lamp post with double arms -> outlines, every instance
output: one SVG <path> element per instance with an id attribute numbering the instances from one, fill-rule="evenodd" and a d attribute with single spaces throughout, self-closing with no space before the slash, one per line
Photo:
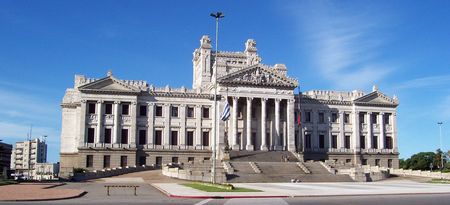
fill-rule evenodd
<path id="1" fill-rule="evenodd" d="M 211 13 L 210 16 L 214 18 L 215 18 L 216 23 L 215 44 L 215 59 L 214 80 L 214 115 L 213 128 L 214 132 L 213 135 L 212 156 L 212 165 L 211 176 L 211 180 L 213 184 L 216 183 L 216 161 L 217 149 L 216 145 L 217 135 L 217 87 L 217 66 L 218 46 L 218 37 L 219 19 L 225 17 L 222 12 L 218 12 L 214 13 Z"/>
<path id="2" fill-rule="evenodd" d="M 442 145 L 442 128 L 443 122 L 438 122 L 437 124 L 439 125 L 440 137 L 440 143 L 441 157 L 440 155 L 441 160 L 441 164 L 440 169 L 443 170 L 444 166 L 443 152 Z"/>

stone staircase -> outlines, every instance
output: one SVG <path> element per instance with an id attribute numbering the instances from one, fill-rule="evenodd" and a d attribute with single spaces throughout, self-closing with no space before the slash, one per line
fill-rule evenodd
<path id="1" fill-rule="evenodd" d="M 236 161 L 247 162 L 282 162 L 282 160 L 283 156 L 287 156 L 288 159 L 289 157 L 289 162 L 297 162 L 299 161 L 293 153 L 288 151 L 235 151 L 231 151 L 230 154 L 231 161 L 238 162 Z"/>

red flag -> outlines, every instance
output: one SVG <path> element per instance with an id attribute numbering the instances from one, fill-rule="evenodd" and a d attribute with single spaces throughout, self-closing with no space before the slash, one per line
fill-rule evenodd
<path id="1" fill-rule="evenodd" d="M 301 112 L 300 109 L 297 115 L 297 123 L 300 127 L 301 121 Z"/>

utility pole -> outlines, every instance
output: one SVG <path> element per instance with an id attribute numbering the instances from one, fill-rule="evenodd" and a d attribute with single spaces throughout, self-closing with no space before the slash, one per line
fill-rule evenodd
<path id="1" fill-rule="evenodd" d="M 213 129 L 214 131 L 213 136 L 212 157 L 212 168 L 211 172 L 212 182 L 214 185 L 216 182 L 216 161 L 217 149 L 216 145 L 217 135 L 217 67 L 218 41 L 218 37 L 219 19 L 224 17 L 223 13 L 221 12 L 217 12 L 215 13 L 211 13 L 210 16 L 216 19 L 216 26 L 215 47 L 215 60 L 214 81 L 214 114 Z"/>
<path id="2" fill-rule="evenodd" d="M 442 143 L 442 126 L 443 122 L 438 122 L 437 124 L 439 125 L 440 135 L 440 142 L 441 158 L 441 170 L 443 170 L 444 166 L 443 154 Z"/>

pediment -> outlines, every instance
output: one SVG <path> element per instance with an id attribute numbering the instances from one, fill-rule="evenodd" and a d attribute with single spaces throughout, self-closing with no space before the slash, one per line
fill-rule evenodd
<path id="1" fill-rule="evenodd" d="M 229 74 L 221 77 L 218 79 L 218 83 L 226 85 L 243 85 L 275 87 L 281 87 L 296 88 L 298 85 L 298 81 L 294 79 L 288 77 L 283 74 L 276 71 L 261 64 L 257 64 Z"/>
<path id="2" fill-rule="evenodd" d="M 377 91 L 375 91 L 373 92 L 368 94 L 354 100 L 355 103 L 358 104 L 363 104 L 378 105 L 382 105 L 397 106 L 398 104 L 399 103 L 395 100 Z"/>
<path id="3" fill-rule="evenodd" d="M 117 79 L 112 76 L 108 76 L 108 77 L 94 81 L 85 85 L 79 87 L 78 89 L 83 92 L 99 92 L 106 93 L 104 92 L 113 93 L 130 93 L 128 94 L 140 93 L 140 89 L 136 87 L 127 84 Z"/>

